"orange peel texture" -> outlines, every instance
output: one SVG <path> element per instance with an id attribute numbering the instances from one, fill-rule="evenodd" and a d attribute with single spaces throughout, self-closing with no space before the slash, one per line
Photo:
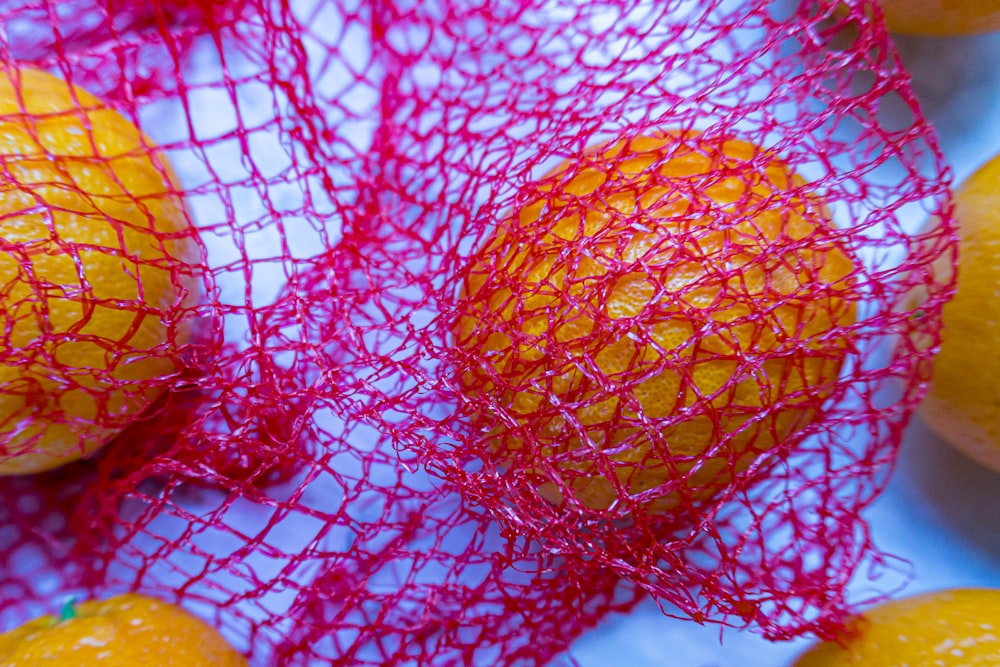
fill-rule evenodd
<path id="1" fill-rule="evenodd" d="M 144 595 L 126 594 L 100 601 L 85 601 L 74 608 L 72 618 L 61 620 L 51 616 L 41 617 L 0 635 L 0 667 L 36 667 L 47 663 L 64 667 L 89 667 L 96 664 L 106 667 L 246 667 L 247 662 L 214 628 L 179 607 Z"/>
<path id="2" fill-rule="evenodd" d="M 90 454 L 114 437 L 163 392 L 178 369 L 179 350 L 190 338 L 190 320 L 180 314 L 196 301 L 197 284 L 192 267 L 200 263 L 200 253 L 184 202 L 166 159 L 131 122 L 85 91 L 38 69 L 0 70 L 0 330 L 0 475 L 39 472 Z"/>
<path id="3" fill-rule="evenodd" d="M 467 360 L 458 382 L 476 410 L 475 420 L 502 469 L 527 471 L 538 480 L 537 492 L 557 506 L 569 497 L 590 510 L 606 510 L 629 495 L 648 511 L 659 512 L 713 497 L 763 454 L 770 452 L 815 420 L 832 390 L 850 346 L 845 327 L 855 322 L 855 265 L 829 220 L 829 213 L 804 180 L 773 155 L 739 139 L 666 131 L 592 147 L 579 160 L 567 161 L 524 190 L 521 202 L 474 255 L 460 293 L 455 343 Z"/>

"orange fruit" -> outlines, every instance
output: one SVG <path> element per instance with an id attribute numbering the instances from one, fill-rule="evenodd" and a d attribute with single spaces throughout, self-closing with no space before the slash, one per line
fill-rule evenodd
<path id="1" fill-rule="evenodd" d="M 245 667 L 248 662 L 214 628 L 181 608 L 150 597 L 136 594 L 125 594 L 101 601 L 89 601 L 78 604 L 66 618 L 44 616 L 0 635 L 0 667 L 36 667 L 47 663 L 64 667 L 101 665 L 105 667 L 133 667 L 137 666 L 164 667 Z"/>
<path id="2" fill-rule="evenodd" d="M 922 419 L 942 438 L 974 459 L 1000 472 L 1000 396 L 996 384 L 1000 363 L 997 347 L 1000 343 L 1000 304 L 995 296 L 1000 280 L 1000 155 L 979 169 L 955 189 L 954 214 L 959 236 L 959 259 L 957 291 L 953 299 L 944 306 L 942 316 L 942 340 L 940 350 L 934 359 L 932 383 L 919 409 Z M 949 258 L 943 258 L 937 269 L 944 273 L 952 271 Z"/>
<path id="3" fill-rule="evenodd" d="M 45 72 L 30 68 L 0 70 L 0 161 L 4 175 L 0 188 L 0 387 L 0 476 L 42 471 L 93 452 L 116 435 L 161 394 L 177 370 L 179 348 L 188 340 L 190 327 L 178 314 L 195 300 L 196 286 L 191 269 L 201 257 L 184 203 L 166 159 L 131 122 L 83 90 Z"/>
<path id="4" fill-rule="evenodd" d="M 570 494 L 589 509 L 604 510 L 626 497 L 657 489 L 635 501 L 653 512 L 663 512 L 683 501 L 711 497 L 756 460 L 811 423 L 832 390 L 850 345 L 844 327 L 855 321 L 854 265 L 818 196 L 775 155 L 738 139 L 668 131 L 592 147 L 579 160 L 567 161 L 523 191 L 522 202 L 473 256 L 461 290 L 454 343 L 469 361 L 459 377 L 462 390 L 479 409 L 475 417 L 502 469 L 527 471 L 543 497 L 558 505 Z"/>
<path id="5" fill-rule="evenodd" d="M 979 588 L 938 591 L 887 602 L 868 610 L 850 624 L 850 632 L 841 643 L 834 642 L 818 643 L 797 660 L 794 667 L 995 667 L 1000 664 L 1000 590 Z"/>
<path id="6" fill-rule="evenodd" d="M 896 33 L 932 36 L 952 36 L 978 33 L 1000 30 L 1000 0 L 878 0 L 888 29 Z"/>

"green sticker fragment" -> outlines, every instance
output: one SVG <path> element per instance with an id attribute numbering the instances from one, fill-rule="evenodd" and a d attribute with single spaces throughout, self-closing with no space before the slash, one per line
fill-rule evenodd
<path id="1" fill-rule="evenodd" d="M 76 598 L 70 597 L 61 609 L 58 619 L 59 622 L 62 622 L 74 619 L 77 615 L 75 607 L 76 603 Z"/>

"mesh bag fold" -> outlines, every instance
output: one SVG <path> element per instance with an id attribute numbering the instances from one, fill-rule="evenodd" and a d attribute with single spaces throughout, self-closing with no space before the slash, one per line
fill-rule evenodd
<path id="1" fill-rule="evenodd" d="M 47 69 L 97 94 L 146 131 L 173 165 L 199 237 L 199 302 L 183 315 L 194 332 L 171 390 L 96 456 L 47 473 L 0 479 L 0 620 L 6 629 L 75 597 L 139 590 L 180 604 L 212 622 L 258 665 L 542 665 L 558 658 L 582 632 L 651 595 L 669 615 L 750 628 L 775 641 L 813 633 L 830 638 L 859 601 L 847 585 L 867 575 L 878 597 L 880 576 L 900 565 L 876 547 L 863 513 L 883 488 L 907 421 L 922 393 L 951 282 L 955 245 L 949 214 L 948 171 L 873 2 L 415 2 L 310 0 L 269 2 L 2 2 L 6 59 Z"/>

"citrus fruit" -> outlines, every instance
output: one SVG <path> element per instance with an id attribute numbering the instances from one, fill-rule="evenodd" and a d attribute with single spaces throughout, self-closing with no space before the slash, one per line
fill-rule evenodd
<path id="1" fill-rule="evenodd" d="M 1000 590 L 979 588 L 938 591 L 887 602 L 876 606 L 851 622 L 849 635 L 841 642 L 818 643 L 799 658 L 794 667 L 994 667 L 1000 664 Z"/>
<path id="2" fill-rule="evenodd" d="M 28 473 L 52 468 L 93 452 L 116 435 L 159 396 L 177 369 L 179 347 L 187 341 L 190 327 L 177 314 L 195 301 L 196 287 L 191 268 L 200 257 L 184 204 L 167 161 L 131 122 L 83 90 L 45 72 L 27 67 L 0 71 L 0 160 L 4 176 L 0 185 L 0 443 L 0 475 Z"/>
<path id="3" fill-rule="evenodd" d="M 101 665 L 105 667 L 128 667 L 139 666 L 162 667 L 246 667 L 247 661 L 213 627 L 178 607 L 145 595 L 126 594 L 99 601 L 88 601 L 81 603 L 59 618 L 51 616 L 41 617 L 0 635 L 0 667 L 35 667 L 44 663 L 67 667 Z"/>
<path id="4" fill-rule="evenodd" d="M 952 300 L 944 305 L 942 316 L 942 340 L 940 350 L 933 362 L 933 380 L 919 410 L 922 419 L 942 438 L 974 459 L 1000 472 L 1000 392 L 995 384 L 1000 368 L 1000 356 L 997 351 L 1000 340 L 1000 308 L 995 295 L 1000 279 L 1000 155 L 979 169 L 956 188 L 954 195 L 954 214 L 959 236 L 959 258 L 957 290 Z M 945 264 L 938 266 L 942 272 L 950 271 L 951 267 Z"/>
<path id="5" fill-rule="evenodd" d="M 1000 0 L 879 0 L 888 29 L 896 33 L 932 36 L 948 36 L 978 33 L 1000 30 Z"/>
<path id="6" fill-rule="evenodd" d="M 650 492 L 634 501 L 653 513 L 714 495 L 758 458 L 810 424 L 831 392 L 850 346 L 845 327 L 855 321 L 854 264 L 816 193 L 777 156 L 736 138 L 711 138 L 700 133 L 665 131 L 593 147 L 524 189 L 522 201 L 473 255 L 459 295 L 454 341 L 465 366 L 458 375 L 462 391 L 477 408 L 474 419 L 504 471 L 528 471 L 542 497 L 558 505 L 570 494 L 585 507 L 601 511 L 627 496 Z"/>

